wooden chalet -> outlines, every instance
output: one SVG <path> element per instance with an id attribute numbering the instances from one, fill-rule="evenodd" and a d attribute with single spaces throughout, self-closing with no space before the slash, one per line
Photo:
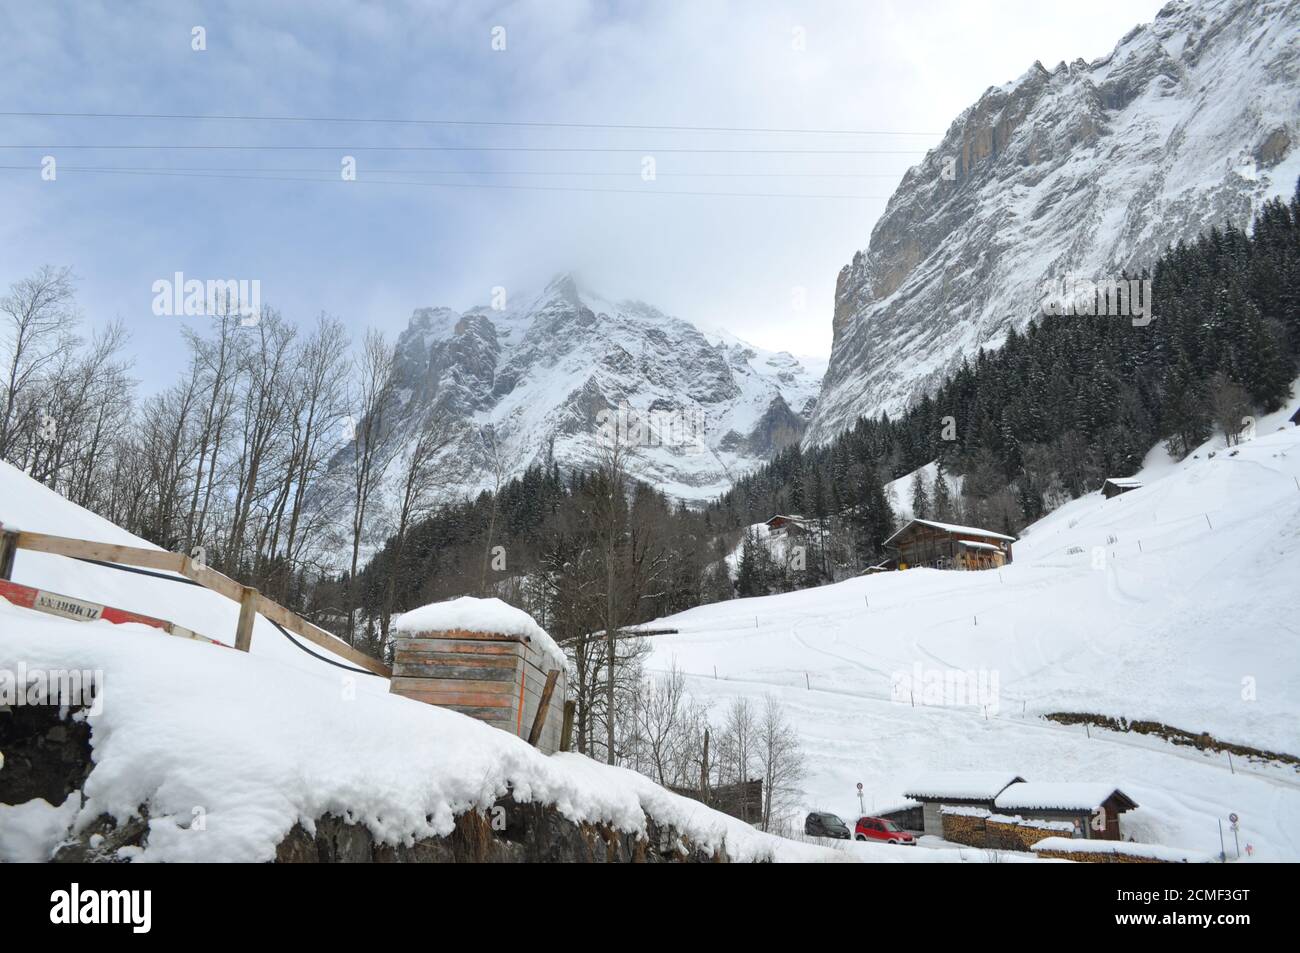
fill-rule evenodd
<path id="1" fill-rule="evenodd" d="M 1142 481 L 1132 478 L 1107 478 L 1103 484 L 1102 491 L 1105 498 L 1109 499 L 1143 486 Z"/>
<path id="2" fill-rule="evenodd" d="M 1012 561 L 1011 547 L 1015 537 L 975 527 L 962 526 L 921 519 L 913 519 L 886 540 L 884 545 L 895 552 L 899 569 L 914 567 L 967 570 L 996 569 Z"/>
<path id="3" fill-rule="evenodd" d="M 778 514 L 765 521 L 769 531 L 791 534 L 805 534 L 808 529 L 806 521 L 803 517 Z"/>

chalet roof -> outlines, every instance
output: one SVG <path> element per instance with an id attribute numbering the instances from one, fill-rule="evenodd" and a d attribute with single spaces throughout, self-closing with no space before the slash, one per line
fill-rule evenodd
<path id="1" fill-rule="evenodd" d="M 1137 488 L 1143 486 L 1143 481 L 1134 477 L 1127 477 L 1125 478 L 1107 478 L 1104 482 L 1120 487 L 1130 487 Z"/>
<path id="2" fill-rule="evenodd" d="M 958 544 L 964 547 L 1001 552 L 1001 548 L 995 544 L 976 542 L 965 540 L 958 540 Z"/>
<path id="3" fill-rule="evenodd" d="M 1011 785 L 1023 782 L 1023 778 L 1008 772 L 944 772 L 920 778 L 905 789 L 904 797 L 915 800 L 927 801 L 944 800 L 967 801 L 992 801 L 1002 791 Z"/>
<path id="4" fill-rule="evenodd" d="M 1016 538 L 980 528 L 946 523 L 923 519 L 914 518 L 883 542 L 887 544 L 905 532 L 914 524 L 924 525 L 952 533 L 980 536 L 986 538 L 1015 542 Z"/>
<path id="5" fill-rule="evenodd" d="M 802 523 L 806 521 L 806 517 L 798 515 L 776 514 L 764 522 L 769 524 L 779 519 L 782 519 L 798 523 Z"/>
<path id="6" fill-rule="evenodd" d="M 1134 801 L 1113 785 L 1088 782 L 1021 782 L 1009 786 L 996 796 L 994 803 L 999 810 L 1050 810 L 1094 812 L 1114 796 L 1119 796 L 1119 811 L 1130 810 L 1138 806 Z"/>

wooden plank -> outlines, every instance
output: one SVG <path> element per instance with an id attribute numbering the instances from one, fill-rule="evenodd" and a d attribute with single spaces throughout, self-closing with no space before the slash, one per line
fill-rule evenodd
<path id="1" fill-rule="evenodd" d="M 509 697 L 489 692 L 461 691 L 447 691 L 443 690 L 429 691 L 421 689 L 400 690 L 396 693 L 437 705 L 447 707 L 461 705 L 479 707 L 493 707 L 501 709 L 503 714 L 510 715 L 513 711 Z"/>
<path id="2" fill-rule="evenodd" d="M 259 595 L 256 600 L 258 612 L 268 619 L 279 624 L 300 637 L 366 670 L 382 677 L 389 678 L 392 673 L 388 666 L 364 654 L 331 634 L 309 622 L 263 595 Z"/>
<path id="3" fill-rule="evenodd" d="M 399 651 L 394 654 L 397 661 L 408 664 L 433 667 L 444 665 L 479 668 L 503 669 L 513 672 L 517 670 L 516 659 L 508 655 L 483 655 L 468 653 L 448 653 L 422 654 Z"/>
<path id="4" fill-rule="evenodd" d="M 515 673 L 513 666 L 462 665 L 444 661 L 429 662 L 421 661 L 409 661 L 399 658 L 394 661 L 393 676 L 417 677 L 436 681 L 456 679 L 490 681 L 514 681 Z"/>
<path id="5" fill-rule="evenodd" d="M 17 548 L 71 557 L 117 563 L 144 568 L 181 572 L 188 557 L 163 550 L 104 543 L 24 531 L 17 533 Z"/>
<path id="6" fill-rule="evenodd" d="M 514 697 L 513 680 L 503 681 L 488 681 L 472 679 L 455 679 L 451 678 L 441 679 L 395 675 L 392 680 L 394 691 L 410 690 L 431 693 L 446 692 L 450 693 L 463 692 L 472 692 L 498 695 L 508 700 Z"/>
<path id="7" fill-rule="evenodd" d="M 454 630 L 426 631 L 411 633 L 406 633 L 406 638 L 417 640 L 452 640 L 463 639 L 477 641 L 494 641 L 527 644 L 527 640 L 522 637 L 497 633 L 458 629 Z"/>
<path id="8" fill-rule="evenodd" d="M 196 565 L 188 556 L 182 556 L 183 563 L 180 570 L 182 574 L 193 581 L 234 601 L 239 602 L 242 598 L 243 586 L 229 577 L 205 566 Z"/>
<path id="9" fill-rule="evenodd" d="M 570 751 L 572 743 L 572 735 L 576 709 L 576 700 L 565 700 L 563 708 L 563 724 L 561 732 L 560 751 Z"/>
<path id="10" fill-rule="evenodd" d="M 447 654 L 466 655 L 500 656 L 513 658 L 518 656 L 518 643 L 498 642 L 472 642 L 465 640 L 413 639 L 400 638 L 393 641 L 395 653 L 413 656 L 435 656 Z"/>
<path id="11" fill-rule="evenodd" d="M 536 746 L 539 740 L 549 712 L 551 698 L 560 672 L 557 668 L 549 672 L 528 738 L 530 744 Z"/>
<path id="12" fill-rule="evenodd" d="M 235 648 L 240 651 L 246 652 L 250 651 L 253 626 L 256 617 L 256 613 L 258 593 L 256 589 L 251 587 L 243 587 L 235 640 Z"/>

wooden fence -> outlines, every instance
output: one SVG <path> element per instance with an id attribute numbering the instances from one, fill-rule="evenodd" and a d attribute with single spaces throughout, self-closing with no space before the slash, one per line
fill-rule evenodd
<path id="1" fill-rule="evenodd" d="M 250 649 L 255 616 L 259 614 L 309 642 L 374 674 L 387 678 L 392 676 L 389 667 L 357 650 L 331 634 L 258 592 L 184 555 L 163 550 L 112 544 L 38 533 L 0 528 L 0 578 L 7 579 L 11 576 L 15 552 L 23 550 L 147 569 L 174 572 L 241 605 L 233 647 L 246 653 Z"/>

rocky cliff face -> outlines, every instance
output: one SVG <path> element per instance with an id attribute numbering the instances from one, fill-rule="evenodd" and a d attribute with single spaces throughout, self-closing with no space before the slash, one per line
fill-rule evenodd
<path id="1" fill-rule="evenodd" d="M 443 308 L 417 310 L 397 344 L 397 384 L 407 422 L 431 411 L 458 426 L 460 435 L 445 457 L 472 464 L 460 492 L 493 485 L 497 468 L 507 478 L 550 456 L 564 468 L 592 465 L 606 426 L 623 426 L 623 438 L 632 444 L 629 471 L 680 499 L 705 499 L 724 491 L 734 477 L 802 438 L 816 402 L 820 375 L 789 354 L 767 352 L 722 333 L 708 333 L 641 302 L 611 302 L 581 288 L 571 276 L 559 276 L 539 295 L 522 297 L 499 310 L 479 306 L 462 314 Z M 404 439 L 400 423 L 394 437 Z"/>
<path id="2" fill-rule="evenodd" d="M 996 347 L 1011 327 L 1021 328 L 1040 312 L 1044 282 L 1081 278 L 1098 282 L 1147 265 L 1168 245 L 1228 221 L 1243 228 L 1264 199 L 1294 190 L 1300 162 L 1300 3 L 1251 0 L 1173 0 L 1152 23 L 1132 30 L 1102 61 L 1062 63 L 1050 71 L 1037 62 L 1019 80 L 989 90 L 951 125 L 941 144 L 906 175 L 871 234 L 869 246 L 840 271 L 837 285 L 832 357 L 805 444 L 824 443 L 860 416 L 899 411 L 981 347 Z"/>

